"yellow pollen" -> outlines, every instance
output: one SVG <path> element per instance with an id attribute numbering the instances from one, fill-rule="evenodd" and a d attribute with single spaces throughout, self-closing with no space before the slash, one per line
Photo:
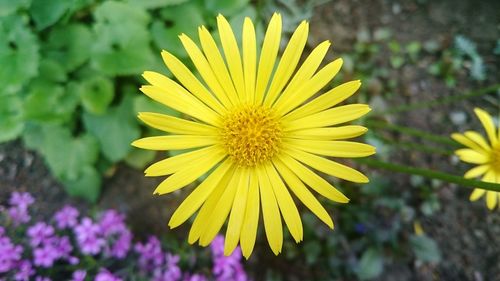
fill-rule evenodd
<path id="1" fill-rule="evenodd" d="M 271 158 L 278 151 L 281 140 L 281 128 L 279 123 L 268 108 L 260 106 L 249 105 L 245 105 L 237 108 L 227 114 L 224 118 L 221 134 L 223 143 L 229 156 L 240 166 L 254 166 Z"/>

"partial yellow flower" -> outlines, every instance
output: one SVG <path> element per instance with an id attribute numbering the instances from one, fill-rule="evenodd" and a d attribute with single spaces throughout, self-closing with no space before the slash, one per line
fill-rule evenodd
<path id="1" fill-rule="evenodd" d="M 485 129 L 488 139 L 486 139 L 481 135 L 474 131 L 467 131 L 463 134 L 452 134 L 452 138 L 468 148 L 465 148 L 456 150 L 455 153 L 461 160 L 467 163 L 478 165 L 466 172 L 464 178 L 471 178 L 482 177 L 482 181 L 496 183 L 500 183 L 500 129 L 496 128 L 491 116 L 485 111 L 476 107 L 474 111 Z M 500 201 L 500 192 L 483 190 L 485 189 L 475 188 L 470 196 L 470 201 L 476 201 L 486 194 L 486 205 L 491 210 L 495 208 Z"/>
<path id="2" fill-rule="evenodd" d="M 367 183 L 369 178 L 356 170 L 325 157 L 347 158 L 368 156 L 375 153 L 374 147 L 361 143 L 342 140 L 363 135 L 368 129 L 357 125 L 336 126 L 361 117 L 370 111 L 369 105 L 359 104 L 335 106 L 354 94 L 361 85 L 360 81 L 351 81 L 334 88 L 314 99 L 315 95 L 329 83 L 341 68 L 342 60 L 338 59 L 318 69 L 330 45 L 328 41 L 319 44 L 298 68 L 299 61 L 307 41 L 309 24 L 304 21 L 296 29 L 278 62 L 277 56 L 281 40 L 282 20 L 280 14 L 274 14 L 269 24 L 258 57 L 255 30 L 251 20 L 246 18 L 243 25 L 241 49 L 227 20 L 221 14 L 216 18 L 222 51 L 208 30 L 203 26 L 198 29 L 201 48 L 184 33 L 179 37 L 200 76 L 200 80 L 179 60 L 167 51 L 162 52 L 163 60 L 178 82 L 158 73 L 147 71 L 142 75 L 151 85 L 141 86 L 141 91 L 151 98 L 186 115 L 185 119 L 155 113 L 141 112 L 138 117 L 149 126 L 165 131 L 168 135 L 143 138 L 132 143 L 136 147 L 153 150 L 191 150 L 158 162 L 145 169 L 146 176 L 170 176 L 155 189 L 155 194 L 166 194 L 187 186 L 205 174 L 207 178 L 199 184 L 172 215 L 168 225 L 173 229 L 198 212 L 189 233 L 188 242 L 207 246 L 214 238 L 227 220 L 225 255 L 230 254 L 240 243 L 244 257 L 248 258 L 253 251 L 261 210 L 266 236 L 274 254 L 280 253 L 283 241 L 282 217 L 295 241 L 300 242 L 303 238 L 302 221 L 291 193 L 329 227 L 334 228 L 332 219 L 310 190 L 336 202 L 346 203 L 350 200 L 327 181 L 317 174 L 315 170 L 356 183 Z"/>

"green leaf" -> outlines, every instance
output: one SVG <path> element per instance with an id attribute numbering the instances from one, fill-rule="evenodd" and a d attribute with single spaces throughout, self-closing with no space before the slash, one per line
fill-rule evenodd
<path id="1" fill-rule="evenodd" d="M 364 252 L 358 265 L 356 273 L 359 279 L 364 280 L 375 278 L 381 274 L 383 270 L 383 257 L 382 253 L 378 250 L 374 248 L 369 248 Z"/>
<path id="2" fill-rule="evenodd" d="M 159 8 L 167 6 L 172 6 L 181 4 L 190 1 L 188 0 L 129 0 L 126 2 L 148 9 L 152 9 Z"/>
<path id="3" fill-rule="evenodd" d="M 313 241 L 306 242 L 304 246 L 304 251 L 306 256 L 306 260 L 307 264 L 311 265 L 315 264 L 319 257 L 321 253 L 322 248 L 319 242 L 313 240 Z"/>
<path id="4" fill-rule="evenodd" d="M 110 75 L 137 75 L 154 63 L 154 57 L 150 45 L 149 33 L 147 27 L 150 19 L 148 13 L 143 9 L 134 5 L 121 2 L 106 1 L 95 10 L 94 15 L 96 22 L 94 29 L 97 37 L 92 47 L 92 66 L 98 70 Z"/>
<path id="5" fill-rule="evenodd" d="M 9 15 L 17 11 L 17 10 L 24 9 L 29 7 L 31 3 L 31 0 L 0 0 L 0 17 Z"/>
<path id="6" fill-rule="evenodd" d="M 61 18 L 71 5 L 71 1 L 51 0 L 31 0 L 33 1 L 30 8 L 30 13 L 35 23 L 38 30 L 42 30 L 54 24 Z"/>
<path id="7" fill-rule="evenodd" d="M 54 30 L 50 32 L 47 43 L 43 47 L 43 49 L 45 56 L 59 62 L 64 62 L 63 67 L 69 72 L 74 70 L 80 66 L 88 60 L 90 56 L 90 48 L 93 41 L 93 35 L 87 27 L 81 24 L 69 24 L 71 25 L 57 26 Z"/>
<path id="8" fill-rule="evenodd" d="M 438 263 L 441 259 L 441 254 L 439 249 L 435 241 L 429 237 L 425 235 L 411 235 L 410 238 L 410 243 L 414 253 L 416 257 L 420 260 L 425 262 L 429 262 Z"/>
<path id="9" fill-rule="evenodd" d="M 152 162 L 155 157 L 156 153 L 155 151 L 149 150 L 139 149 L 133 148 L 131 152 L 127 155 L 125 159 L 125 163 L 126 163 L 130 166 L 137 169 L 142 169 L 148 164 Z"/>
<path id="10" fill-rule="evenodd" d="M 215 13 L 220 13 L 226 16 L 230 16 L 236 13 L 248 5 L 249 1 L 250 0 L 205 0 L 204 2 L 207 10 L 212 12 Z"/>
<path id="11" fill-rule="evenodd" d="M 12 15 L 7 17 L 0 18 L 0 60 L 1 64 L 0 71 L 0 94 L 5 93 L 14 93 L 20 90 L 23 84 L 36 75 L 38 71 L 39 54 L 38 49 L 38 43 L 36 37 L 27 26 L 28 19 L 23 16 Z"/>
<path id="12" fill-rule="evenodd" d="M 25 118 L 27 119 L 48 122 L 53 122 L 64 123 L 70 121 L 78 102 L 78 97 L 72 93 L 65 90 L 65 87 L 59 84 L 49 82 L 45 80 L 35 80 L 32 84 L 24 103 Z"/>
<path id="13" fill-rule="evenodd" d="M 12 140 L 17 138 L 21 133 L 23 131 L 24 125 L 22 106 L 21 99 L 18 95 L 0 95 L 0 143 Z"/>
<path id="14" fill-rule="evenodd" d="M 63 180 L 63 183 L 67 192 L 72 196 L 84 198 L 90 202 L 95 203 L 99 197 L 101 189 L 101 177 L 99 173 L 91 166 L 84 166 L 80 174 L 76 179 L 68 180 Z"/>
<path id="15" fill-rule="evenodd" d="M 62 82 L 66 81 L 67 77 L 65 70 L 61 64 L 58 61 L 50 59 L 43 59 L 40 63 L 40 74 L 38 78 L 53 82 Z"/>
<path id="16" fill-rule="evenodd" d="M 83 107 L 89 112 L 96 115 L 103 114 L 106 110 L 113 99 L 114 95 L 114 85 L 112 81 L 102 76 L 95 76 L 87 79 L 83 81 L 77 91 L 80 97 Z"/>
<path id="17" fill-rule="evenodd" d="M 133 103 L 132 99 L 128 96 L 126 96 L 119 106 L 110 108 L 106 114 L 98 116 L 87 113 L 83 113 L 83 119 L 86 129 L 94 135 L 98 139 L 102 152 L 106 158 L 113 162 L 121 160 L 131 151 L 131 142 L 139 137 L 140 131 L 136 120 L 132 113 Z"/>
<path id="18" fill-rule="evenodd" d="M 62 180 L 76 180 L 80 175 L 82 167 L 93 164 L 95 163 L 98 157 L 98 144 L 96 139 L 92 136 L 88 134 L 75 138 L 71 134 L 69 129 L 58 126 L 51 126 L 47 125 L 42 128 L 43 131 L 41 151 L 45 158 L 53 174 L 58 178 Z"/>

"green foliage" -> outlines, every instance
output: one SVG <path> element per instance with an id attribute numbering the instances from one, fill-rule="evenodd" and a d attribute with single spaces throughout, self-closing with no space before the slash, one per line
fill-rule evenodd
<path id="1" fill-rule="evenodd" d="M 410 242 L 414 253 L 417 258 L 418 259 L 425 262 L 431 262 L 438 263 L 441 259 L 441 254 L 437 245 L 435 241 L 429 237 L 425 235 L 412 235 L 410 238 Z"/>
<path id="2" fill-rule="evenodd" d="M 358 265 L 356 274 L 360 280 L 365 280 L 374 278 L 378 276 L 382 273 L 383 269 L 383 256 L 377 249 L 373 248 L 369 248 L 364 252 Z"/>
<path id="3" fill-rule="evenodd" d="M 136 116 L 138 111 L 158 112 L 178 116 L 179 114 L 139 94 L 138 87 L 144 82 L 139 77 L 144 70 L 154 70 L 169 74 L 161 61 L 160 50 L 165 49 L 182 58 L 186 56 L 177 36 L 183 32 L 196 39 L 198 25 L 204 25 L 213 30 L 217 13 L 222 13 L 231 20 L 243 18 L 245 14 L 255 17 L 255 9 L 248 8 L 249 0 L 204 1 L 200 0 L 135 0 L 119 1 L 75 0 L 71 1 L 49 0 L 0 0 L 0 105 L 0 143 L 21 137 L 27 147 L 38 151 L 44 158 L 54 176 L 64 184 L 69 194 L 93 201 L 97 200 L 100 193 L 101 175 L 118 162 L 123 160 L 131 166 L 141 169 L 154 158 L 155 152 L 134 150 L 129 144 L 142 135 L 154 132 L 150 129 L 142 130 Z"/>

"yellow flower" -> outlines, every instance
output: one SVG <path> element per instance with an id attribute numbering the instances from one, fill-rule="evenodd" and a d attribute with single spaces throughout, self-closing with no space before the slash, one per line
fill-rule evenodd
<path id="1" fill-rule="evenodd" d="M 500 183 L 500 128 L 497 132 L 491 116 L 482 109 L 474 108 L 475 113 L 484 127 L 488 137 L 489 142 L 478 133 L 474 131 L 467 131 L 463 134 L 452 134 L 452 138 L 458 142 L 469 148 L 455 150 L 455 154 L 464 162 L 478 165 L 465 173 L 464 178 L 473 178 L 482 176 L 482 181 L 496 183 Z M 483 189 L 475 188 L 470 197 L 471 202 L 477 200 L 486 194 L 486 205 L 490 210 L 494 209 L 500 199 L 500 192 L 488 191 Z"/>
<path id="2" fill-rule="evenodd" d="M 151 85 L 141 86 L 141 91 L 153 99 L 190 117 L 185 119 L 154 113 L 140 113 L 139 118 L 149 126 L 165 131 L 169 135 L 143 138 L 132 143 L 136 147 L 153 150 L 192 150 L 158 162 L 145 169 L 146 176 L 170 176 L 156 188 L 155 194 L 167 194 L 191 184 L 204 174 L 209 175 L 192 192 L 176 210 L 168 223 L 171 228 L 177 227 L 198 211 L 189 233 L 188 242 L 206 246 L 212 241 L 229 216 L 226 233 L 225 254 L 230 254 L 240 243 L 244 257 L 249 258 L 254 247 L 260 213 L 262 209 L 265 232 L 272 251 L 277 254 L 281 251 L 283 239 L 282 217 L 296 243 L 303 239 L 303 230 L 300 216 L 291 193 L 332 229 L 334 223 L 310 189 L 333 201 L 346 203 L 350 200 L 328 182 L 314 172 L 314 170 L 353 182 L 366 183 L 369 179 L 360 172 L 324 157 L 364 157 L 375 153 L 374 147 L 361 143 L 341 140 L 360 136 L 368 130 L 364 127 L 355 125 L 335 126 L 356 119 L 371 111 L 367 105 L 355 104 L 333 107 L 352 95 L 360 86 L 360 81 L 347 82 L 313 99 L 314 95 L 329 83 L 340 69 L 343 60 L 337 59 L 318 70 L 330 44 L 326 41 L 318 45 L 297 69 L 308 35 L 308 23 L 304 21 L 296 29 L 276 66 L 278 51 L 280 47 L 282 23 L 280 14 L 274 14 L 270 21 L 258 58 L 255 30 L 251 20 L 246 18 L 243 25 L 241 52 L 230 25 L 224 17 L 219 14 L 217 22 L 222 52 L 208 30 L 202 26 L 198 29 L 201 49 L 184 33 L 179 38 L 200 75 L 200 80 L 178 59 L 166 51 L 161 52 L 164 62 L 178 82 L 157 73 L 147 71 L 142 75 Z"/>

